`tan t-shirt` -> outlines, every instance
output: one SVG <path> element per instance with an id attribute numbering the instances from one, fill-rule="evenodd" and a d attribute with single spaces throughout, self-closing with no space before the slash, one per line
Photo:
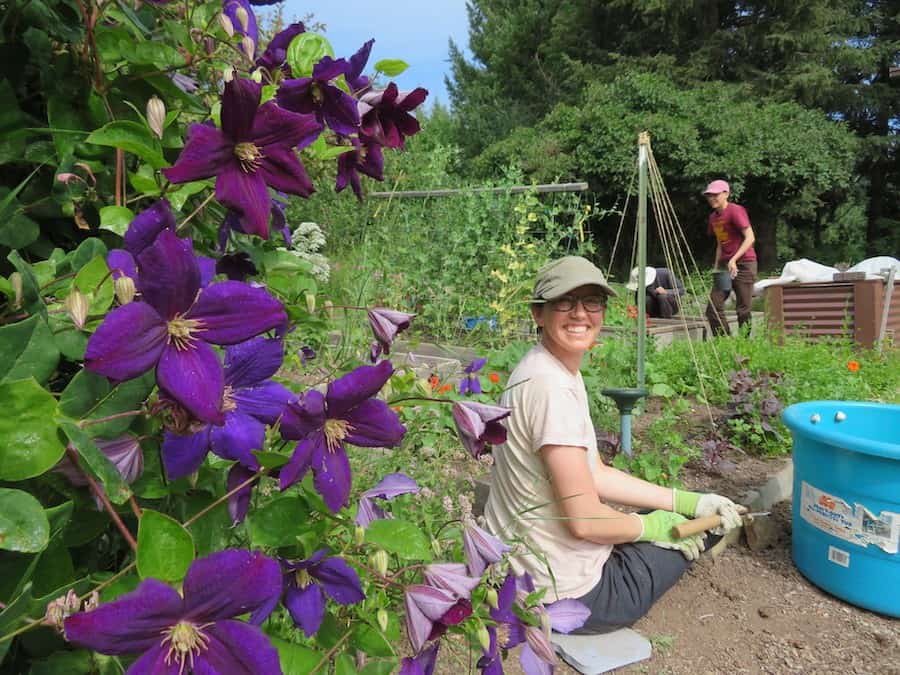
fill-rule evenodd
<path id="1" fill-rule="evenodd" d="M 527 353 L 514 370 L 501 400 L 502 405 L 512 408 L 512 413 L 507 420 L 507 441 L 493 449 L 494 465 L 489 496 L 485 508 L 485 520 L 493 533 L 509 541 L 521 539 L 520 551 L 511 560 L 514 572 L 520 574 L 527 571 L 538 587 L 547 588 L 546 602 L 568 597 L 577 598 L 591 590 L 600 581 L 603 566 L 613 546 L 598 544 L 576 538 L 569 531 L 562 516 L 540 449 L 545 444 L 585 447 L 591 472 L 595 475 L 599 459 L 594 430 L 583 380 L 580 373 L 574 375 L 542 345 L 538 344 Z"/>

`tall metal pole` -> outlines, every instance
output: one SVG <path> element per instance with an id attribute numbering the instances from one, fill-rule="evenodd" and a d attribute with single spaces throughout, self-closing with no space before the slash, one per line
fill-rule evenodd
<path id="1" fill-rule="evenodd" d="M 638 158 L 639 165 L 638 170 L 639 177 L 638 224 L 637 261 L 639 272 L 638 276 L 637 305 L 638 309 L 637 326 L 637 386 L 640 390 L 645 384 L 646 317 L 646 290 L 647 238 L 647 202 L 648 160 L 650 141 L 649 132 L 640 132 L 638 140 L 639 151 Z"/>

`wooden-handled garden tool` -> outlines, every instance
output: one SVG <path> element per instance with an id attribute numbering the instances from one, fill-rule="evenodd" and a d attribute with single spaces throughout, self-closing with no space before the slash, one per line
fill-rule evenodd
<path id="1" fill-rule="evenodd" d="M 688 520 L 672 527 L 672 535 L 678 538 L 682 538 L 698 534 L 721 526 L 722 522 L 721 516 L 716 515 Z M 741 515 L 745 522 L 756 517 L 768 516 L 771 512 L 756 512 Z"/>

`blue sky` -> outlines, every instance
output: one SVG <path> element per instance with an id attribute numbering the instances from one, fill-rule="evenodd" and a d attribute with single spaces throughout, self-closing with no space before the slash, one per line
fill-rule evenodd
<path id="1" fill-rule="evenodd" d="M 284 5 L 284 20 L 301 19 L 310 12 L 316 20 L 326 25 L 326 35 L 334 47 L 336 56 L 350 57 L 367 39 L 376 38 L 366 72 L 371 72 L 373 63 L 386 58 L 399 58 L 410 64 L 410 68 L 395 79 L 401 90 L 423 85 L 429 92 L 428 105 L 437 99 L 447 106 L 449 100 L 443 80 L 445 74 L 450 74 L 448 44 L 451 37 L 461 47 L 468 47 L 468 24 L 464 0 L 395 0 L 391 2 L 375 2 L 368 0 L 285 0 Z"/>

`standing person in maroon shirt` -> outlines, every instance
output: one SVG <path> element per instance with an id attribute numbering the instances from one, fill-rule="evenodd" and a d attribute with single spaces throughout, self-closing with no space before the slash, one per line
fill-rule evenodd
<path id="1" fill-rule="evenodd" d="M 728 202 L 730 190 L 729 184 L 723 180 L 715 180 L 709 184 L 703 193 L 713 210 L 708 219 L 708 234 L 716 236 L 716 262 L 713 270 L 727 270 L 728 274 L 724 279 L 724 283 L 714 283 L 706 310 L 706 315 L 714 335 L 730 335 L 730 328 L 724 313 L 724 303 L 732 288 L 735 292 L 737 317 L 740 330 L 749 335 L 751 324 L 751 305 L 753 289 L 757 274 L 757 258 L 753 247 L 755 236 L 746 210 L 742 206 Z"/>

